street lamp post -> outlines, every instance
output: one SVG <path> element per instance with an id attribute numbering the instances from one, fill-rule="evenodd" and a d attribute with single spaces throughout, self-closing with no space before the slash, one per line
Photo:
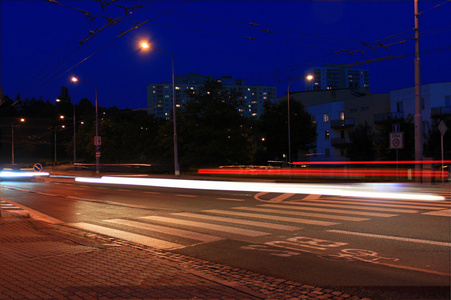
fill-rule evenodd
<path id="1" fill-rule="evenodd" d="M 11 145 L 12 154 L 11 158 L 11 164 L 14 165 L 15 163 L 15 157 L 14 140 L 14 119 L 11 123 L 11 138 L 12 138 L 11 143 L 12 147 Z M 21 117 L 20 122 L 25 122 L 25 119 Z"/>
<path id="2" fill-rule="evenodd" d="M 74 168 L 75 170 L 76 158 L 76 116 L 75 112 L 76 112 L 75 108 L 75 104 L 71 103 L 73 107 L 73 124 L 74 128 L 73 141 L 74 145 L 73 152 L 73 160 Z M 56 102 L 61 102 L 61 100 L 60 99 L 56 99 Z"/>
<path id="3" fill-rule="evenodd" d="M 288 125 L 288 163 L 291 163 L 291 125 L 290 106 L 290 87 L 292 83 L 293 82 L 297 80 L 304 79 L 304 77 L 297 77 L 299 78 L 295 78 L 291 79 L 288 85 L 287 90 L 287 97 L 288 115 L 287 119 Z M 310 80 L 314 79 L 312 75 L 308 75 L 305 79 Z"/>
<path id="4" fill-rule="evenodd" d="M 95 154 L 96 158 L 96 173 L 98 174 L 100 171 L 100 149 L 101 143 L 99 134 L 98 117 L 98 103 L 97 90 L 97 86 L 95 83 L 82 80 L 81 80 L 76 77 L 71 77 L 72 82 L 79 82 L 77 81 L 93 84 L 95 88 L 95 116 L 96 134 L 94 140 L 94 142 L 96 150 Z"/>
<path id="5" fill-rule="evenodd" d="M 173 136 L 174 152 L 174 172 L 176 176 L 180 176 L 180 169 L 178 161 L 178 148 L 177 135 L 176 114 L 176 107 L 175 86 L 175 82 L 174 61 L 174 57 L 171 53 L 152 47 L 149 43 L 145 42 L 141 42 L 141 48 L 144 49 L 151 49 L 159 51 L 166 54 L 170 55 L 172 60 L 172 91 L 173 97 L 172 101 L 173 107 L 173 132 L 174 138 Z"/>

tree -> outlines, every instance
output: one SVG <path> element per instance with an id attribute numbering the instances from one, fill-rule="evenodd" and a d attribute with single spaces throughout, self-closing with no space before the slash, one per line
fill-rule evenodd
<path id="1" fill-rule="evenodd" d="M 284 101 L 279 103 L 274 103 L 267 101 L 264 105 L 264 112 L 259 121 L 259 136 L 264 139 L 258 151 L 258 163 L 265 164 L 270 160 L 284 160 L 284 157 L 288 157 L 288 102 Z M 303 104 L 290 98 L 290 112 L 291 152 L 293 161 L 301 159 L 299 154 L 308 150 L 310 145 L 315 141 L 316 135 L 316 129 L 312 123 L 310 114 L 306 111 Z"/>
<path id="2" fill-rule="evenodd" d="M 177 114 L 178 126 L 178 132 L 181 164 L 187 166 L 215 166 L 227 164 L 251 164 L 254 153 L 252 139 L 247 121 L 238 111 L 243 105 L 238 93 L 234 90 L 230 90 L 223 88 L 221 83 L 211 81 L 206 83 L 199 91 L 188 91 L 191 99 L 180 112 L 180 116 Z M 165 136 L 170 136 L 167 132 Z"/>
<path id="3" fill-rule="evenodd" d="M 374 160 L 376 155 L 376 151 L 374 145 L 374 134 L 371 126 L 366 122 L 357 126 L 351 131 L 349 133 L 349 137 L 351 142 L 351 146 L 347 150 L 346 154 L 349 159 L 354 161 L 369 160 Z"/>

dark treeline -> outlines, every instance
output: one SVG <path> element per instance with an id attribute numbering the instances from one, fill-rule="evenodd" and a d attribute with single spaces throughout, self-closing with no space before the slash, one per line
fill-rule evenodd
<path id="1" fill-rule="evenodd" d="M 240 95 L 236 91 L 224 89 L 220 83 L 210 82 L 198 91 L 190 94 L 192 100 L 177 111 L 177 124 L 179 161 L 182 171 L 202 167 L 216 167 L 222 165 L 232 165 L 267 164 L 269 160 L 286 161 L 288 152 L 287 121 L 287 104 L 265 103 L 265 114 L 258 120 L 243 117 L 238 110 L 244 108 Z M 14 143 L 15 163 L 33 163 L 54 164 L 71 163 L 73 159 L 74 141 L 74 109 L 67 88 L 62 86 L 58 102 L 39 99 L 12 99 L 6 95 L 0 106 L 0 163 L 7 164 L 12 162 L 12 143 Z M 172 115 L 169 120 L 157 118 L 147 112 L 150 108 L 138 109 L 125 109 L 98 107 L 99 132 L 102 142 L 100 164 L 129 163 L 142 163 L 162 166 L 168 170 L 173 169 L 173 130 Z M 95 107 L 90 99 L 84 98 L 75 107 L 76 160 L 80 163 L 95 163 Z M 291 124 L 293 136 L 291 144 L 293 159 L 299 159 L 313 141 L 315 136 L 315 129 L 306 110 L 300 103 L 291 103 Z M 21 123 L 20 118 L 26 119 Z"/>
<path id="2" fill-rule="evenodd" d="M 288 158 L 288 139 L 287 102 L 274 103 L 266 102 L 264 106 L 264 112 L 259 119 L 244 118 L 239 111 L 244 108 L 242 99 L 236 91 L 225 89 L 220 83 L 208 82 L 197 92 L 190 91 L 191 101 L 177 111 L 177 124 L 179 159 L 182 171 L 204 167 L 216 167 L 224 165 L 268 165 L 268 161 L 286 162 Z M 47 165 L 69 163 L 73 162 L 74 140 L 74 108 L 75 112 L 76 160 L 80 163 L 95 163 L 95 107 L 90 99 L 83 98 L 73 107 L 67 87 L 62 87 L 58 102 L 40 99 L 21 99 L 19 94 L 14 100 L 6 95 L 0 105 L 0 163 L 32 164 L 38 162 Z M 137 109 L 125 109 L 98 107 L 99 133 L 102 140 L 100 164 L 135 163 L 153 164 L 163 170 L 173 170 L 173 130 L 172 115 L 169 120 L 157 118 L 147 112 L 152 108 Z M 413 138 L 413 121 L 408 117 L 404 120 L 392 120 L 377 130 L 373 130 L 368 124 L 357 126 L 348 134 L 352 143 L 346 150 L 347 157 L 352 160 L 394 159 L 395 152 L 388 147 L 390 127 L 393 121 L 400 123 L 405 131 L 406 148 L 399 151 L 399 159 L 414 159 Z M 291 132 L 291 161 L 302 161 L 308 159 L 308 149 L 315 148 L 316 129 L 311 117 L 301 103 L 291 100 L 290 104 Z M 425 154 L 439 160 L 440 154 L 437 132 L 432 130 L 425 140 Z M 11 153 L 14 144 L 14 157 Z"/>

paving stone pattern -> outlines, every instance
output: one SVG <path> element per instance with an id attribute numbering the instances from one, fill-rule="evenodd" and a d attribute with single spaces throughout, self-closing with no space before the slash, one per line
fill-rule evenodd
<path id="1" fill-rule="evenodd" d="M 63 226 L 53 227 L 43 222 L 4 212 L 0 220 L 0 299 L 361 299 L 343 293 L 270 277 L 165 251 L 161 251 L 96 234 L 87 233 Z"/>

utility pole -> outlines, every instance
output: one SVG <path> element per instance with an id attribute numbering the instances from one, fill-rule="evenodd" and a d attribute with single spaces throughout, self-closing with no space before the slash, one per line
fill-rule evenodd
<path id="1" fill-rule="evenodd" d="M 415 159 L 416 163 L 415 166 L 416 174 L 418 175 L 422 169 L 423 151 L 423 136 L 422 127 L 421 104 L 421 82 L 420 63 L 419 36 L 419 17 L 418 0 L 414 0 L 415 30 L 415 66 L 414 70 L 415 76 L 415 107 L 414 124 L 415 146 Z M 416 176 L 416 182 L 422 181 L 420 176 Z"/>

